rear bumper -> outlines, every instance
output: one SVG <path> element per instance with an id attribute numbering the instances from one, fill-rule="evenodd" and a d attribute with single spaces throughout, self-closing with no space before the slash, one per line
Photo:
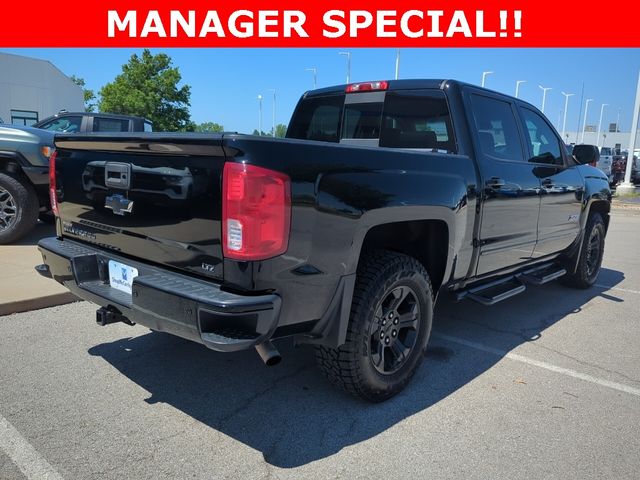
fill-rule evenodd
<path id="1" fill-rule="evenodd" d="M 279 296 L 273 294 L 250 296 L 240 295 L 224 291 L 217 284 L 196 279 L 143 263 L 138 262 L 77 242 L 52 237 L 41 240 L 38 245 L 46 268 L 38 267 L 41 274 L 49 275 L 79 297 L 105 307 L 110 307 L 134 322 L 155 330 L 169 333 L 201 343 L 215 351 L 233 351 L 247 349 L 270 339 L 277 326 L 281 301 Z M 132 295 L 110 287 L 108 280 L 108 260 L 113 260 L 136 268 L 140 274 L 133 280 Z"/>

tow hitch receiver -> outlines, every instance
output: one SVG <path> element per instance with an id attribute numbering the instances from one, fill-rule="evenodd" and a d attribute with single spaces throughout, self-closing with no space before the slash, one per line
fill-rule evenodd
<path id="1" fill-rule="evenodd" d="M 101 326 L 105 326 L 109 324 L 121 322 L 132 326 L 136 324 L 130 321 L 127 317 L 124 316 L 113 307 L 102 307 L 96 311 L 96 320 L 97 324 Z"/>

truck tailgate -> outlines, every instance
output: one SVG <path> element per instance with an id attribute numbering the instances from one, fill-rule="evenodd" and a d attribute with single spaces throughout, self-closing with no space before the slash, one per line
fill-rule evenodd
<path id="1" fill-rule="evenodd" d="M 133 135 L 96 135 L 56 136 L 56 185 L 59 213 L 59 232 L 64 236 L 91 243 L 126 256 L 216 279 L 222 279 L 221 219 L 221 200 L 220 183 L 225 158 L 221 135 L 205 135 L 184 137 L 174 134 L 160 134 L 142 139 Z"/>

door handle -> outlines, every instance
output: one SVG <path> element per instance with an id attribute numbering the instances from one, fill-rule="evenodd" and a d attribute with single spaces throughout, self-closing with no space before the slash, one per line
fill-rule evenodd
<path id="1" fill-rule="evenodd" d="M 544 179 L 542 182 L 542 186 L 546 188 L 553 187 L 554 185 L 554 184 L 553 180 L 549 179 Z"/>
<path id="2" fill-rule="evenodd" d="M 497 177 L 491 177 L 490 179 L 486 181 L 486 186 L 495 189 L 501 188 L 505 186 L 505 182 L 504 179 Z"/>

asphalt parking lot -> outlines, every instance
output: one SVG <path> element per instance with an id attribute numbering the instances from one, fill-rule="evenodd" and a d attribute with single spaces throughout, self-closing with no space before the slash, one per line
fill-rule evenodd
<path id="1" fill-rule="evenodd" d="M 137 326 L 114 325 L 103 328 L 95 326 L 95 307 L 85 302 L 0 317 L 0 479 L 45 478 L 53 479 L 264 478 L 596 478 L 637 479 L 640 471 L 640 261 L 639 256 L 640 212 L 614 209 L 603 268 L 595 288 L 580 292 L 555 284 L 529 288 L 526 293 L 490 308 L 442 298 L 437 309 L 435 329 L 426 360 L 409 388 L 391 401 L 377 406 L 365 403 L 331 388 L 315 369 L 311 350 L 281 343 L 284 360 L 278 367 L 266 368 L 255 353 L 218 354 L 198 345 Z"/>

